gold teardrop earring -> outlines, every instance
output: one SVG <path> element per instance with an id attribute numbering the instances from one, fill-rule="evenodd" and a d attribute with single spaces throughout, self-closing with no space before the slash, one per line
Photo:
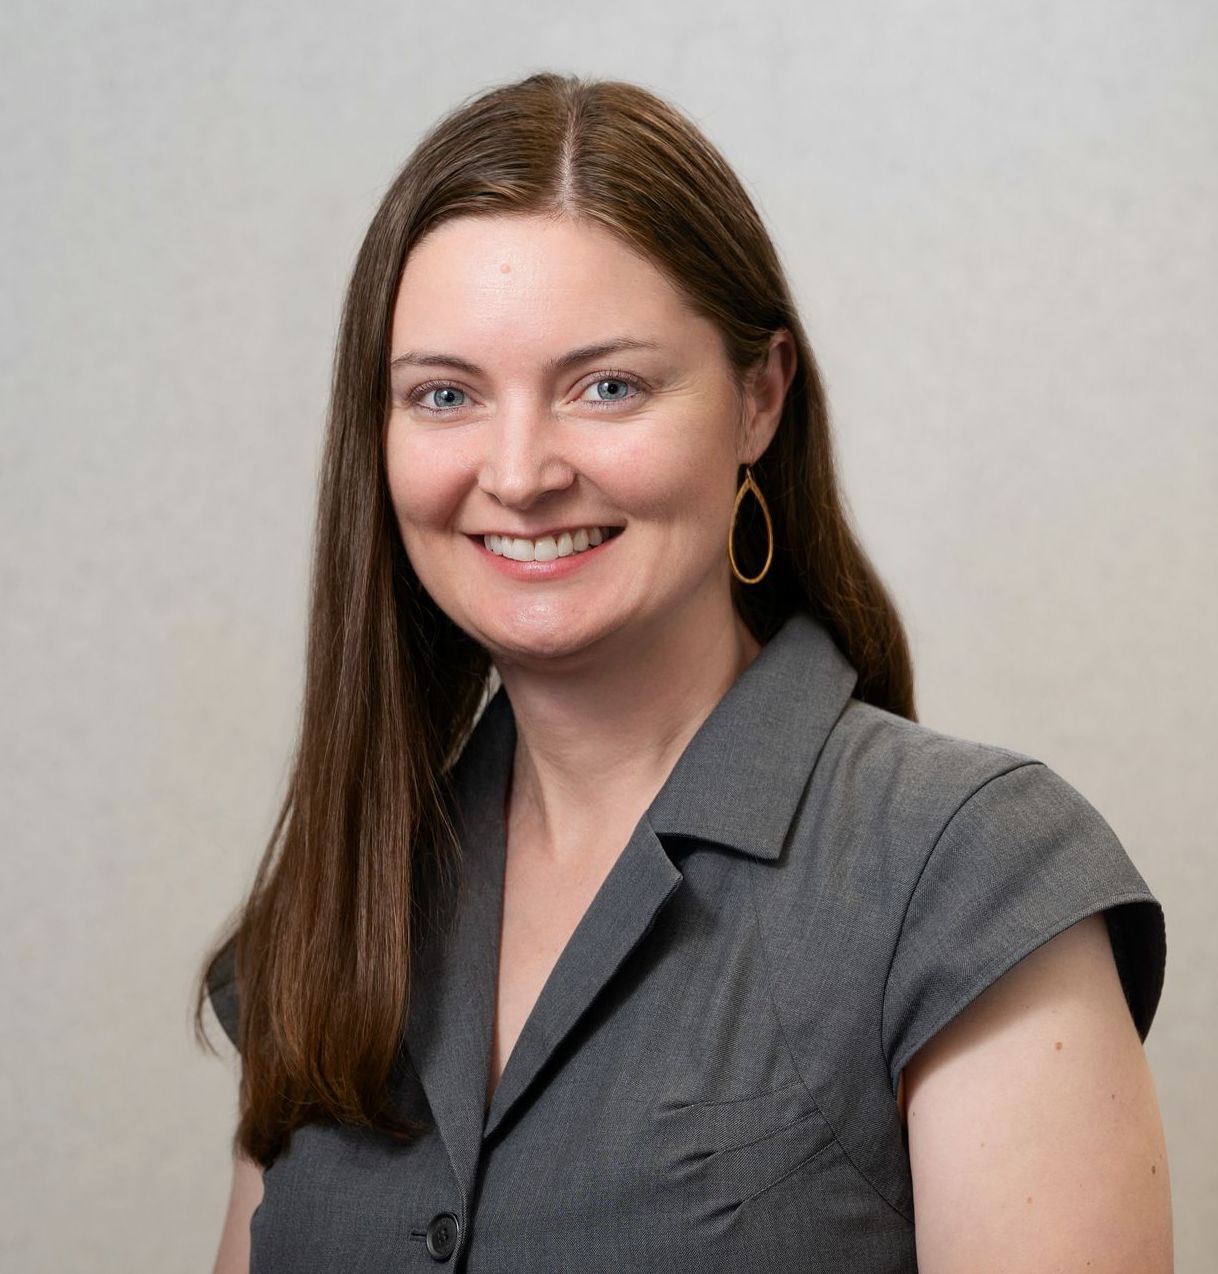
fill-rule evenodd
<path id="1" fill-rule="evenodd" d="M 772 560 L 774 544 L 772 525 L 768 507 L 760 489 L 751 474 L 751 467 L 746 465 L 746 473 L 744 481 L 739 487 L 734 503 L 728 537 L 728 555 L 733 573 L 740 582 L 749 585 L 758 583 L 767 573 Z M 741 572 L 736 561 L 733 542 L 738 512 L 746 492 L 751 489 L 760 505 L 766 524 L 768 545 L 765 563 L 760 573 L 752 578 L 745 577 Z"/>

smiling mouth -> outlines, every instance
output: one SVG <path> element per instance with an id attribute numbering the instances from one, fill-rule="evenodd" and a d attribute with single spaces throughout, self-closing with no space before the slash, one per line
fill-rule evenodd
<path id="1" fill-rule="evenodd" d="M 506 559 L 521 562 L 546 562 L 581 555 L 620 535 L 626 528 L 619 526 L 587 526 L 578 528 L 573 532 L 565 531 L 557 535 L 547 535 L 535 539 L 490 533 L 468 537 L 488 552 Z"/>

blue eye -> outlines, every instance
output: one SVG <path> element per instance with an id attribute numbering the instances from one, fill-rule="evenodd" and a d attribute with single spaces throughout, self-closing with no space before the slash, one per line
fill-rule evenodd
<path id="1" fill-rule="evenodd" d="M 596 405 L 625 401 L 641 392 L 641 385 L 631 377 L 615 375 L 607 377 L 603 377 L 593 382 L 586 388 L 599 390 L 601 386 L 615 386 L 618 391 L 607 397 L 598 397 Z M 637 392 L 633 395 L 629 395 L 623 391 L 632 387 Z"/>
<path id="2" fill-rule="evenodd" d="M 464 391 L 454 386 L 446 384 L 433 382 L 427 385 L 420 386 L 411 396 L 411 401 L 421 406 L 426 410 L 439 414 L 464 404 L 460 403 L 445 402 L 439 407 L 431 407 L 423 404 L 421 400 L 428 394 L 432 393 L 464 396 Z"/>

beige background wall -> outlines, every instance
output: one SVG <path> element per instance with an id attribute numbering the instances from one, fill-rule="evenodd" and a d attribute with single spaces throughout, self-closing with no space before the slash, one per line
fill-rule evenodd
<path id="1" fill-rule="evenodd" d="M 209 1269 L 225 1203 L 236 1070 L 193 1046 L 186 994 L 203 948 L 249 881 L 282 788 L 299 690 L 315 466 L 340 292 L 378 197 L 424 127 L 465 93 L 543 67 L 638 79 L 690 110 L 738 168 L 775 233 L 828 381 L 848 491 L 861 533 L 904 609 L 915 649 L 924 722 L 1041 756 L 1084 792 L 1112 823 L 1168 912 L 1167 987 L 1147 1045 L 1167 1125 L 1180 1271 L 1212 1269 L 1218 1154 L 1214 792 L 1218 547 L 1218 12 L 1209 0 L 730 6 L 722 3 L 473 5 L 164 3 L 9 0 L 0 19 L 2 384 L 0 391 L 0 818 L 4 886 L 0 893 L 0 1100 L 0 1267 L 25 1273 Z"/>

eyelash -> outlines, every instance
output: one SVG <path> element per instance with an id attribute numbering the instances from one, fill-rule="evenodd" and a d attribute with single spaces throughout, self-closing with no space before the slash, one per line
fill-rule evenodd
<path id="1" fill-rule="evenodd" d="M 407 394 L 407 402 L 434 416 L 450 415 L 461 410 L 461 406 L 445 408 L 435 408 L 424 405 L 420 400 L 428 393 L 441 388 L 452 388 L 464 393 L 468 392 L 451 382 L 440 380 L 431 380 L 416 387 Z M 635 376 L 623 372 L 607 371 L 598 374 L 586 384 L 580 392 L 586 392 L 587 388 L 605 381 L 619 381 L 627 384 L 636 389 L 640 394 L 648 391 L 646 385 Z M 630 398 L 614 400 L 586 400 L 585 405 L 591 405 L 600 409 L 615 407 L 621 403 L 632 401 L 634 395 Z"/>

